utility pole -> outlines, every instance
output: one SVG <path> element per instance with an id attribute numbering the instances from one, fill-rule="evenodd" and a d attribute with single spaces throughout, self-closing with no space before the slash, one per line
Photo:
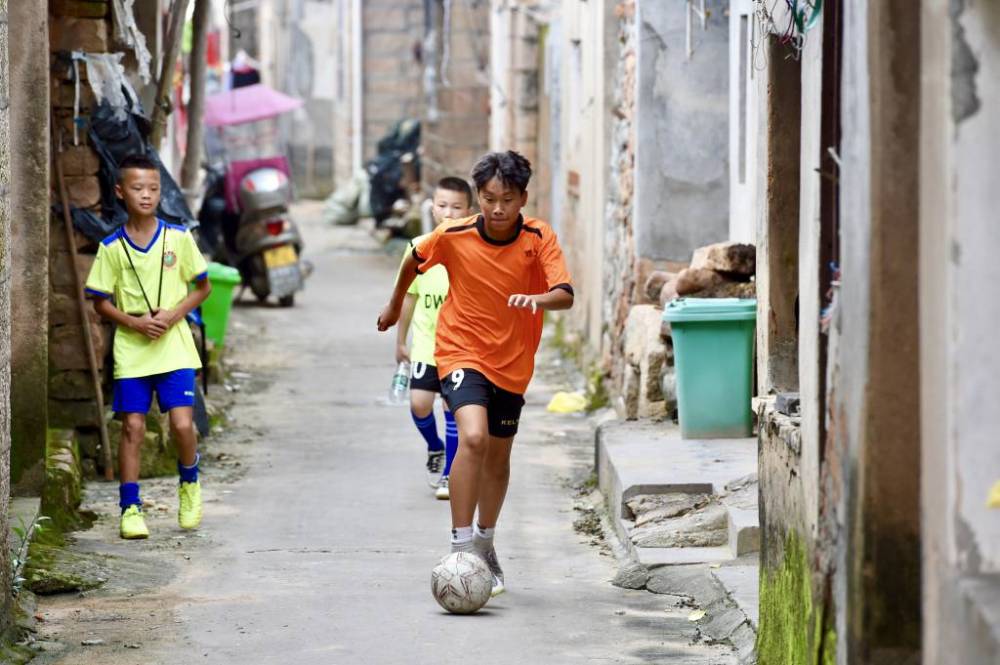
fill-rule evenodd
<path id="1" fill-rule="evenodd" d="M 183 35 L 183 29 L 189 0 L 174 0 L 170 12 L 170 22 L 165 44 L 165 48 L 158 81 L 151 123 L 151 132 L 150 141 L 154 149 L 159 150 L 165 132 L 167 115 L 172 111 L 171 93 L 176 64 L 180 49 Z"/>
<path id="2" fill-rule="evenodd" d="M 194 0 L 192 43 L 189 63 L 190 93 L 188 108 L 188 127 L 186 145 L 186 150 L 181 169 L 181 187 L 191 204 L 192 193 L 197 184 L 201 160 L 203 137 L 203 115 L 205 95 L 207 36 L 211 0 Z"/>

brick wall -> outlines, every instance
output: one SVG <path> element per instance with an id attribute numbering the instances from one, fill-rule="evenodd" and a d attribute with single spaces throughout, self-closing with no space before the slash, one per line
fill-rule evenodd
<path id="1" fill-rule="evenodd" d="M 445 18 L 442 3 L 436 2 L 436 14 L 433 19 L 439 39 L 433 53 L 435 59 L 436 113 L 431 114 L 425 109 L 422 143 L 424 150 L 422 176 L 425 188 L 429 191 L 442 176 L 453 175 L 467 177 L 474 163 L 488 148 L 490 111 L 489 81 L 489 6 L 486 2 L 475 4 L 451 2 L 450 29 L 448 36 L 443 33 Z"/>
<path id="2" fill-rule="evenodd" d="M 605 219 L 604 306 L 604 320 L 608 322 L 602 346 L 606 355 L 602 362 L 604 370 L 611 373 L 613 391 L 620 394 L 624 375 L 624 328 L 633 302 L 637 269 L 633 232 L 635 145 L 636 81 L 636 52 L 637 30 L 635 15 L 635 0 L 625 0 L 616 7 L 616 15 L 619 19 L 618 40 L 619 58 L 614 83 L 615 118 L 612 129 L 610 182 L 607 214 Z"/>
<path id="3" fill-rule="evenodd" d="M 109 1 L 105 0 L 51 0 L 49 7 L 51 70 L 50 87 L 56 137 L 62 136 L 63 150 L 60 159 L 71 205 L 99 210 L 100 189 L 97 174 L 99 162 L 96 154 L 87 143 L 86 119 L 94 104 L 94 97 L 87 84 L 85 67 L 78 67 L 82 78 L 80 109 L 79 145 L 73 145 L 73 103 L 75 91 L 71 71 L 58 53 L 75 50 L 97 53 L 109 51 L 111 30 Z M 110 339 L 110 328 L 88 309 L 87 321 L 82 323 L 77 303 L 68 244 L 62 218 L 52 217 L 50 230 L 49 375 L 49 427 L 94 431 L 99 423 L 94 403 L 95 398 L 83 338 L 82 324 L 91 326 L 99 359 L 103 358 Z M 76 268 L 81 278 L 85 279 L 96 253 L 97 245 L 76 232 L 73 240 L 79 253 Z M 58 202 L 58 184 L 53 173 L 53 200 Z M 84 451 L 85 457 L 98 459 L 97 450 Z"/>
<path id="4" fill-rule="evenodd" d="M 423 105 L 423 97 L 421 84 L 422 68 L 413 52 L 422 43 L 424 22 L 424 6 L 422 0 L 364 0 L 363 7 L 364 40 L 363 44 L 364 144 L 363 160 L 374 157 L 377 142 L 398 121 L 405 118 L 420 118 Z"/>

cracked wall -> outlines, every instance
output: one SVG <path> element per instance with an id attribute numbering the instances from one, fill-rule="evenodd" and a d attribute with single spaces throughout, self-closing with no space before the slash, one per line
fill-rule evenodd
<path id="1" fill-rule="evenodd" d="M 1000 230 L 995 223 L 997 202 L 995 168 L 1000 143 L 1000 5 L 966 0 L 924 0 L 921 47 L 923 87 L 921 109 L 920 256 L 921 359 L 923 462 L 923 508 L 924 640 L 925 662 L 981 662 L 1000 651 L 1000 625 L 989 617 L 988 604 L 1000 602 L 1000 521 L 985 500 L 991 486 L 1000 479 L 1000 449 L 995 442 L 1000 425 L 1000 379 L 995 370 L 995 339 L 1000 320 L 1000 304 L 990 288 L 1000 276 L 994 252 L 1000 244 Z"/>
<path id="2" fill-rule="evenodd" d="M 638 92 L 636 120 L 635 244 L 638 257 L 660 261 L 687 262 L 698 247 L 729 238 L 729 37 L 726 1 L 712 0 L 704 3 L 709 16 L 705 31 L 696 19 L 692 27 L 692 53 L 689 58 L 685 47 L 686 3 L 649 0 L 637 2 L 637 64 Z"/>

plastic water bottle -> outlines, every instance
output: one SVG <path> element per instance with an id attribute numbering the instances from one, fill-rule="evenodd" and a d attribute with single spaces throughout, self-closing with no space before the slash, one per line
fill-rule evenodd
<path id="1" fill-rule="evenodd" d="M 399 363 L 396 371 L 393 377 L 389 393 L 389 400 L 390 404 L 397 405 L 404 404 L 407 400 L 409 389 L 410 367 L 410 362 L 404 361 Z"/>

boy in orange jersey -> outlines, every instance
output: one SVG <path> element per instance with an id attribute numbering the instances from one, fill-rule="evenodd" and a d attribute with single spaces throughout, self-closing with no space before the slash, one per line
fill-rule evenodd
<path id="1" fill-rule="evenodd" d="M 438 320 L 435 357 L 444 396 L 458 423 L 460 445 L 451 473 L 452 551 L 475 552 L 484 558 L 493 573 L 493 596 L 504 591 L 504 578 L 493 544 L 494 531 L 508 486 L 512 445 L 524 402 L 523 395 L 533 374 L 534 358 L 541 336 L 543 311 L 570 309 L 575 294 L 555 232 L 544 222 L 521 216 L 531 175 L 530 162 L 514 151 L 484 155 L 472 171 L 482 214 L 445 223 L 419 241 L 401 269 L 391 299 L 378 318 L 378 329 L 383 332 L 397 322 L 407 289 L 415 276 L 438 264 L 446 266 L 450 279 L 450 292 Z"/>

